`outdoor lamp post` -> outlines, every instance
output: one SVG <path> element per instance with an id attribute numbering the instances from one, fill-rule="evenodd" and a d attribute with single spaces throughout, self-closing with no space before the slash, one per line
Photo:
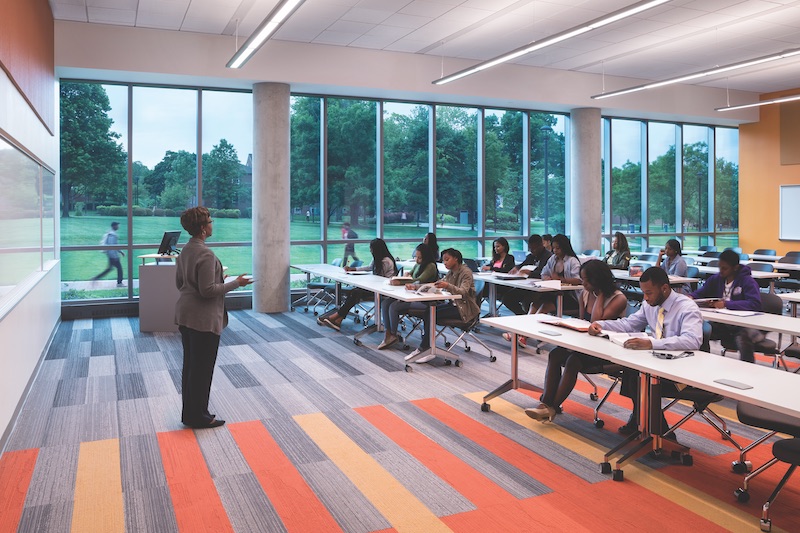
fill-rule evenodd
<path id="1" fill-rule="evenodd" d="M 553 131 L 551 126 L 542 126 L 540 129 L 544 138 L 544 213 L 544 233 L 548 233 L 548 225 L 549 213 L 548 204 L 549 200 L 548 181 L 549 170 L 548 169 L 548 145 L 550 133 Z"/>

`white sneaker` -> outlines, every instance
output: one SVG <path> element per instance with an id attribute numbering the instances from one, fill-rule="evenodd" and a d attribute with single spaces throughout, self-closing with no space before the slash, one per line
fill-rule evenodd
<path id="1" fill-rule="evenodd" d="M 408 361 L 423 352 L 419 348 L 414 350 L 403 358 L 406 361 Z"/>
<path id="2" fill-rule="evenodd" d="M 435 359 L 435 355 L 431 353 L 421 358 L 416 360 L 415 363 L 420 364 L 426 363 L 434 359 Z"/>

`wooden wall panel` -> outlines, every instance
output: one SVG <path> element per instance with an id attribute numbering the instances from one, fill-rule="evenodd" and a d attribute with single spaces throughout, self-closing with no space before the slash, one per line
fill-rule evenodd
<path id="1" fill-rule="evenodd" d="M 43 124 L 52 134 L 55 130 L 54 23 L 51 10 L 47 0 L 0 0 L 0 65 L 19 90 Z"/>

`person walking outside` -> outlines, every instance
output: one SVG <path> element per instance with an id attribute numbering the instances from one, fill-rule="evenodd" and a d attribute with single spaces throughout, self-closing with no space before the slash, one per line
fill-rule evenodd
<path id="1" fill-rule="evenodd" d="M 120 259 L 120 255 L 124 256 L 124 252 L 114 249 L 110 249 L 102 251 L 108 256 L 108 265 L 106 269 L 91 280 L 97 281 L 110 272 L 113 268 L 117 268 L 117 287 L 124 287 L 123 278 L 123 271 Z M 105 233 L 99 245 L 110 246 L 117 245 L 119 242 L 117 231 L 119 227 L 119 223 L 115 221 L 111 223 L 111 229 Z"/>

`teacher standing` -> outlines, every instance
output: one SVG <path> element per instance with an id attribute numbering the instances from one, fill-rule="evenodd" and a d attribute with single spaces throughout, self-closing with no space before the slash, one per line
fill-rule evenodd
<path id="1" fill-rule="evenodd" d="M 252 283 L 244 274 L 226 283 L 224 279 L 222 264 L 204 241 L 214 233 L 209 210 L 204 207 L 193 207 L 181 213 L 181 225 L 192 236 L 177 258 L 176 284 L 179 291 L 179 297 L 176 305 L 175 320 L 181 334 L 184 353 L 182 375 L 182 424 L 197 429 L 218 427 L 226 422 L 209 413 L 208 406 L 212 378 L 222 330 L 227 324 L 227 313 L 224 306 L 225 294 L 237 288 Z"/>

